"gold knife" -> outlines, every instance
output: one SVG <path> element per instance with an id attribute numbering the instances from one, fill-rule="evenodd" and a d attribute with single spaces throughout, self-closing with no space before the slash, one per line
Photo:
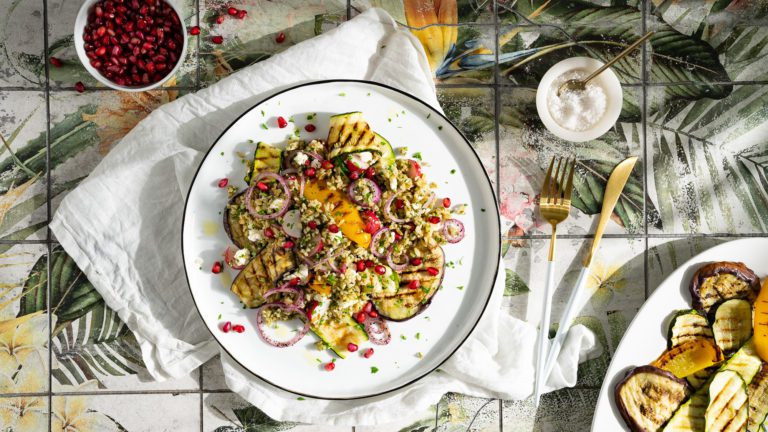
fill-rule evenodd
<path id="1" fill-rule="evenodd" d="M 638 159 L 637 157 L 629 157 L 616 166 L 609 177 L 605 190 L 601 212 L 599 220 L 591 247 L 584 260 L 581 272 L 575 287 L 572 292 L 559 322 L 559 327 L 550 347 L 543 375 L 545 383 L 551 373 L 566 337 L 572 322 L 583 307 L 583 292 L 588 278 L 590 265 L 595 255 L 607 224 L 635 165 Z"/>

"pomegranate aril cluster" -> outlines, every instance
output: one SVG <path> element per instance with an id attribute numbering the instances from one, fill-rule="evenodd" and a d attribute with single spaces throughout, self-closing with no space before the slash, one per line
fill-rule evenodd
<path id="1" fill-rule="evenodd" d="M 119 85 L 141 87 L 155 83 L 163 79 L 180 60 L 184 36 L 179 16 L 169 4 L 161 0 L 102 0 L 94 5 L 89 15 L 83 34 L 85 52 L 90 60 L 90 64 L 109 80 Z"/>

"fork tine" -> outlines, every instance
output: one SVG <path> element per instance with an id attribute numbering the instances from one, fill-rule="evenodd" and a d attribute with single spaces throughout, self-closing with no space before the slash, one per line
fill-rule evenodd
<path id="1" fill-rule="evenodd" d="M 553 204 L 557 205 L 560 197 L 561 191 L 561 185 L 558 181 L 559 174 L 560 170 L 563 160 L 562 158 L 558 158 L 557 166 L 553 176 L 553 180 L 552 185 L 553 183 L 552 191 L 551 195 L 553 199 L 552 200 Z"/>
<path id="2" fill-rule="evenodd" d="M 550 163 L 547 171 L 545 175 L 545 178 L 543 186 L 542 185 L 541 199 L 546 199 L 547 203 L 551 197 L 550 192 L 550 179 L 552 170 L 556 157 L 553 157 Z"/>
<path id="3" fill-rule="evenodd" d="M 573 185 L 573 180 L 576 162 L 576 158 L 574 157 L 571 162 L 570 171 L 568 178 L 567 184 L 565 190 L 565 195 L 564 199 L 570 202 Z"/>
<path id="4" fill-rule="evenodd" d="M 564 158 L 564 160 L 562 172 L 558 172 L 557 183 L 558 181 L 559 188 L 557 196 L 558 200 L 557 204 L 562 205 L 564 204 L 564 198 L 566 191 L 566 187 L 565 183 L 566 179 L 566 174 L 568 171 L 569 166 L 571 162 L 570 158 Z"/>

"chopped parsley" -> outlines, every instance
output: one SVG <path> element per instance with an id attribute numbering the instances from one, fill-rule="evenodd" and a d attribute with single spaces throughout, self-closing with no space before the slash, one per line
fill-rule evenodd
<path id="1" fill-rule="evenodd" d="M 294 123 L 294 119 L 293 116 L 290 116 L 288 120 L 289 122 Z"/>
<path id="2" fill-rule="evenodd" d="M 418 332 L 415 334 L 415 338 L 418 340 L 420 340 L 420 332 Z"/>
<path id="3" fill-rule="evenodd" d="M 411 156 L 415 159 L 422 160 L 422 156 L 420 152 L 416 152 Z"/>
<path id="4" fill-rule="evenodd" d="M 224 152 L 223 151 L 219 154 L 222 156 L 224 156 Z"/>
<path id="5" fill-rule="evenodd" d="M 368 91 L 367 96 L 371 96 L 371 93 L 369 92 Z"/>
<path id="6" fill-rule="evenodd" d="M 388 122 L 392 122 L 392 119 L 390 118 L 388 118 Z"/>
<path id="7" fill-rule="evenodd" d="M 374 374 L 378 372 L 380 370 L 375 366 L 371 366 L 371 374 Z"/>
<path id="8" fill-rule="evenodd" d="M 481 212 L 485 212 L 487 210 L 485 208 L 481 208 Z"/>
<path id="9" fill-rule="evenodd" d="M 405 335 L 401 334 L 400 337 L 402 340 L 406 340 L 407 339 Z"/>
<path id="10" fill-rule="evenodd" d="M 421 352 L 417 352 L 416 354 L 417 358 L 421 359 L 423 358 L 423 354 Z"/>
<path id="11" fill-rule="evenodd" d="M 261 114 L 263 118 L 265 115 L 265 114 L 264 110 L 261 110 Z"/>
<path id="12" fill-rule="evenodd" d="M 426 118 L 429 119 L 431 116 L 431 112 L 427 114 Z"/>
<path id="13" fill-rule="evenodd" d="M 222 314 L 218 314 L 217 320 L 221 320 L 222 316 Z"/>
<path id="14" fill-rule="evenodd" d="M 266 123 L 262 123 L 261 126 L 262 129 L 267 130 L 268 128 L 268 127 Z"/>
<path id="15" fill-rule="evenodd" d="M 300 396 L 296 398 L 298 399 L 296 400 L 303 401 L 305 400 L 305 398 Z"/>
<path id="16" fill-rule="evenodd" d="M 315 118 L 316 114 L 317 113 L 311 113 L 313 114 L 308 114 L 306 118 L 308 120 L 313 120 Z"/>
<path id="17" fill-rule="evenodd" d="M 462 284 L 461 286 L 457 286 L 458 291 L 459 290 L 463 290 L 464 288 L 464 287 Z"/>
<path id="18" fill-rule="evenodd" d="M 248 143 L 253 144 L 254 142 L 254 140 L 250 139 L 248 139 Z"/>
<path id="19" fill-rule="evenodd" d="M 456 173 L 456 169 L 451 169 L 450 174 L 454 174 Z"/>
<path id="20" fill-rule="evenodd" d="M 444 128 L 442 126 L 438 126 L 438 130 L 442 130 Z"/>
<path id="21" fill-rule="evenodd" d="M 346 93 L 344 92 L 340 92 L 342 93 L 337 94 L 342 97 L 346 96 Z"/>

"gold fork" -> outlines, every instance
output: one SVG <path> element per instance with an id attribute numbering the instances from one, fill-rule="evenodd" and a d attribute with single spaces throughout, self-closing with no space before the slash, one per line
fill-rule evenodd
<path id="1" fill-rule="evenodd" d="M 575 163 L 575 159 L 565 159 L 554 156 L 551 161 L 546 174 L 540 197 L 540 213 L 545 220 L 550 223 L 552 230 L 548 258 L 547 274 L 543 299 L 542 314 L 538 336 L 534 400 L 534 406 L 538 406 L 545 379 L 543 375 L 546 346 L 549 330 L 551 310 L 551 294 L 554 283 L 554 261 L 557 225 L 565 220 L 569 215 L 571 204 L 571 196 Z"/>

